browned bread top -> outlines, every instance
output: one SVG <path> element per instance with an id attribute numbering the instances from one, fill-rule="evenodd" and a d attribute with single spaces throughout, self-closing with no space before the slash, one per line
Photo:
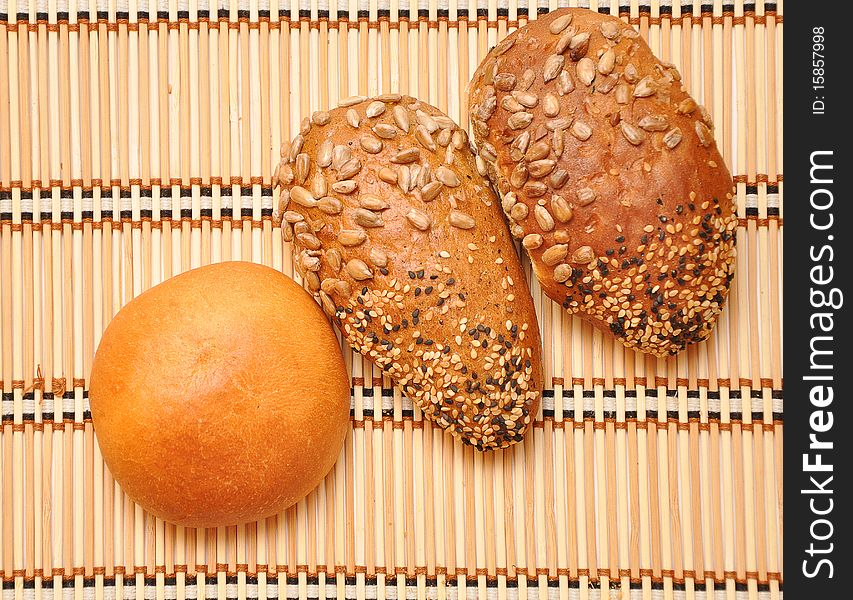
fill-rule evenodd
<path id="1" fill-rule="evenodd" d="M 333 316 L 350 345 L 381 368 L 437 424 L 478 449 L 504 447 L 521 439 L 537 409 L 541 390 L 540 341 L 532 299 L 497 200 L 487 180 L 478 174 L 466 134 L 438 110 L 409 96 L 389 95 L 371 99 L 346 99 L 339 108 L 312 115 L 286 151 L 276 176 L 282 187 L 281 216 L 286 237 L 292 237 L 297 250 L 297 266 L 329 315 Z"/>
<path id="2" fill-rule="evenodd" d="M 584 9 L 562 9 L 531 22 L 499 43 L 479 66 L 470 85 L 470 111 L 482 168 L 498 187 L 513 235 L 522 240 L 546 294 L 569 310 L 610 331 L 628 347 L 658 355 L 673 354 L 708 336 L 725 300 L 735 264 L 735 218 L 732 199 L 733 181 L 716 147 L 709 113 L 689 96 L 674 65 L 658 61 L 636 31 L 617 18 Z"/>

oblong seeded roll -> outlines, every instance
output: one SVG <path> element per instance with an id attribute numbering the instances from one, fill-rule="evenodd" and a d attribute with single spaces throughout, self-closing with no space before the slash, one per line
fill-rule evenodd
<path id="1" fill-rule="evenodd" d="M 478 174 L 467 135 L 452 120 L 434 108 L 409 96 L 387 95 L 373 99 L 353 98 L 342 101 L 341 107 L 306 118 L 276 171 L 281 190 L 280 213 L 285 236 L 294 241 L 297 267 L 329 316 L 333 317 L 351 346 L 383 369 L 432 421 L 478 449 L 505 447 L 521 439 L 537 409 L 541 390 L 540 339 L 532 300 L 497 199 L 487 180 Z"/>
<path id="2" fill-rule="evenodd" d="M 479 153 L 478 166 L 498 186 L 513 235 L 522 240 L 545 293 L 565 308 L 613 334 L 626 346 L 660 356 L 674 353 L 708 336 L 726 298 L 735 263 L 735 227 L 732 179 L 716 147 L 709 114 L 688 95 L 674 66 L 657 60 L 637 32 L 618 18 L 583 9 L 561 9 L 530 22 L 497 45 L 476 70 L 469 88 L 469 108 Z"/>

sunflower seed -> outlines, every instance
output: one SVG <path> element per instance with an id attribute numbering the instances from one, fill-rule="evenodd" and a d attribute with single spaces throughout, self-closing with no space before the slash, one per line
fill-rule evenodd
<path id="1" fill-rule="evenodd" d="M 407 219 L 412 226 L 421 231 L 427 231 L 431 226 L 431 218 L 425 213 L 412 207 L 406 214 Z"/>
<path id="2" fill-rule="evenodd" d="M 546 117 L 555 117 L 559 114 L 560 108 L 557 96 L 549 92 L 544 97 L 542 103 L 542 110 Z"/>
<path id="3" fill-rule="evenodd" d="M 386 108 L 384 103 L 378 100 L 369 104 L 364 114 L 369 118 L 374 118 L 379 116 L 384 113 Z"/>
<path id="4" fill-rule="evenodd" d="M 398 167 L 397 175 L 397 184 L 405 195 L 407 193 L 411 190 L 411 180 L 410 171 L 407 166 L 403 165 L 403 166 Z"/>
<path id="5" fill-rule="evenodd" d="M 609 75 L 613 70 L 615 66 L 615 52 L 611 49 L 607 49 L 599 59 L 597 67 L 599 73 L 603 75 Z"/>
<path id="6" fill-rule="evenodd" d="M 495 162 L 496 158 L 496 152 L 495 148 L 491 144 L 487 142 L 483 142 L 480 146 L 479 152 L 483 159 L 489 163 Z"/>
<path id="7" fill-rule="evenodd" d="M 338 176 L 340 180 L 350 179 L 361 171 L 362 165 L 358 159 L 352 158 L 342 165 L 338 172 Z"/>
<path id="8" fill-rule="evenodd" d="M 533 233 L 525 236 L 522 240 L 522 244 L 526 250 L 534 250 L 539 248 L 543 243 L 543 237 L 539 234 Z"/>
<path id="9" fill-rule="evenodd" d="M 510 216 L 513 220 L 517 221 L 521 221 L 525 219 L 529 215 L 529 210 L 525 203 L 516 203 L 510 211 Z"/>
<path id="10" fill-rule="evenodd" d="M 623 135 L 627 141 L 636 146 L 641 144 L 645 139 L 645 133 L 640 129 L 626 121 L 620 121 L 620 127 Z"/>
<path id="11" fill-rule="evenodd" d="M 573 26 L 567 28 L 561 33 L 559 38 L 555 45 L 555 52 L 559 54 L 563 54 L 567 48 L 568 49 L 572 39 L 577 33 L 577 28 Z"/>
<path id="12" fill-rule="evenodd" d="M 565 62 L 565 57 L 561 54 L 553 54 L 546 59 L 543 66 L 543 78 L 545 83 L 546 83 L 556 78 L 562 70 Z"/>
<path id="13" fill-rule="evenodd" d="M 300 255 L 300 263 L 302 267 L 305 272 L 314 272 L 320 269 L 321 265 L 319 258 L 311 255 L 303 251 Z"/>
<path id="14" fill-rule="evenodd" d="M 304 217 L 300 213 L 293 211 L 286 211 L 283 215 L 283 219 L 288 223 L 293 224 L 304 220 Z"/>
<path id="15" fill-rule="evenodd" d="M 686 97 L 678 104 L 677 111 L 682 114 L 690 114 L 695 111 L 698 107 L 697 103 L 690 97 Z"/>
<path id="16" fill-rule="evenodd" d="M 539 101 L 538 97 L 534 94 L 528 91 L 519 91 L 517 90 L 512 92 L 512 97 L 521 105 L 526 108 L 532 108 L 536 106 Z"/>
<path id="17" fill-rule="evenodd" d="M 308 288 L 310 292 L 315 293 L 319 291 L 320 287 L 320 281 L 319 277 L 316 272 L 311 271 L 311 272 L 306 273 L 305 278 Z"/>
<path id="18" fill-rule="evenodd" d="M 321 243 L 319 239 L 314 235 L 310 233 L 301 233 L 296 236 L 296 238 L 299 244 L 304 247 L 311 250 L 317 250 L 321 248 Z"/>
<path id="19" fill-rule="evenodd" d="M 347 123 L 354 128 L 358 128 L 360 124 L 360 117 L 358 113 L 355 109 L 351 108 L 346 111 L 345 118 Z"/>
<path id="20" fill-rule="evenodd" d="M 668 149 L 673 149 L 681 142 L 682 138 L 682 133 L 679 127 L 675 127 L 667 132 L 663 137 L 663 142 Z"/>
<path id="21" fill-rule="evenodd" d="M 389 208 L 389 204 L 384 200 L 372 195 L 364 194 L 359 197 L 359 205 L 363 208 L 373 211 L 381 211 Z"/>
<path id="22" fill-rule="evenodd" d="M 710 113 L 706 107 L 702 105 L 699 105 L 698 108 L 701 118 L 703 122 L 709 129 L 713 130 L 713 122 Z"/>
<path id="23" fill-rule="evenodd" d="M 536 77 L 535 73 L 532 69 L 528 68 L 522 74 L 521 78 L 518 83 L 518 88 L 523 91 L 525 91 L 529 89 L 533 83 Z"/>
<path id="24" fill-rule="evenodd" d="M 512 113 L 516 113 L 524 110 L 524 107 L 513 97 L 508 95 L 503 97 L 500 104 L 501 108 L 507 111 Z"/>
<path id="25" fill-rule="evenodd" d="M 312 120 L 315 124 L 323 126 L 330 122 L 330 113 L 327 111 L 317 111 L 312 114 Z"/>
<path id="26" fill-rule="evenodd" d="M 578 206 L 586 206 L 592 203 L 596 198 L 596 194 L 593 189 L 586 187 L 576 190 L 577 202 Z"/>
<path id="27" fill-rule="evenodd" d="M 592 134 L 592 130 L 590 126 L 586 124 L 579 121 L 575 121 L 571 126 L 569 130 L 572 135 L 577 139 L 582 141 L 586 141 L 590 138 Z"/>
<path id="28" fill-rule="evenodd" d="M 392 185 L 396 184 L 398 179 L 398 175 L 396 171 L 387 167 L 383 167 L 379 170 L 378 175 L 379 179 L 383 181 Z"/>
<path id="29" fill-rule="evenodd" d="M 419 143 L 432 153 L 436 150 L 436 145 L 429 132 L 424 126 L 419 124 L 416 128 L 414 136 Z"/>
<path id="30" fill-rule="evenodd" d="M 362 230 L 341 230 L 337 236 L 337 240 L 342 246 L 349 247 L 357 246 L 363 243 L 367 238 L 366 232 Z"/>
<path id="31" fill-rule="evenodd" d="M 370 251 L 369 256 L 371 263 L 375 266 L 379 268 L 383 268 L 387 266 L 388 262 L 388 257 L 385 251 L 379 248 L 374 246 Z"/>
<path id="32" fill-rule="evenodd" d="M 505 91 L 509 91 L 513 90 L 516 84 L 517 80 L 516 76 L 510 73 L 500 73 L 495 77 L 494 81 L 494 85 L 498 90 Z"/>
<path id="33" fill-rule="evenodd" d="M 383 123 L 377 123 L 373 128 L 374 133 L 381 138 L 386 139 L 390 139 L 394 138 L 397 134 L 397 128 L 392 125 Z"/>
<path id="34" fill-rule="evenodd" d="M 467 145 L 468 137 L 467 133 L 461 129 L 456 128 L 453 132 L 451 141 L 453 146 L 456 150 L 461 150 Z"/>
<path id="35" fill-rule="evenodd" d="M 404 133 L 408 133 L 410 126 L 409 113 L 402 105 L 395 105 L 392 112 L 395 123 Z"/>
<path id="36" fill-rule="evenodd" d="M 359 259 L 350 259 L 346 265 L 346 271 L 351 277 L 357 281 L 361 281 L 369 279 L 373 277 L 373 273 L 365 262 Z"/>
<path id="37" fill-rule="evenodd" d="M 418 122 L 426 128 L 430 135 L 434 133 L 440 128 L 434 118 L 421 110 L 416 110 L 416 118 Z"/>
<path id="38" fill-rule="evenodd" d="M 545 126 L 546 130 L 550 131 L 563 130 L 568 129 L 572 123 L 572 118 L 560 117 L 555 119 L 551 119 L 545 122 Z"/>
<path id="39" fill-rule="evenodd" d="M 437 115 L 433 117 L 433 118 L 438 125 L 440 129 L 452 129 L 456 127 L 456 123 L 449 117 L 442 115 Z"/>
<path id="40" fill-rule="evenodd" d="M 615 99 L 618 104 L 628 104 L 630 97 L 630 89 L 627 83 L 619 83 L 615 89 Z"/>
<path id="41" fill-rule="evenodd" d="M 711 131 L 704 123 L 700 121 L 696 121 L 695 126 L 695 130 L 698 137 L 701 145 L 704 147 L 711 145 L 714 141 L 713 133 Z"/>
<path id="42" fill-rule="evenodd" d="M 525 235 L 525 231 L 523 227 L 517 223 L 515 223 L 510 226 L 510 232 L 514 239 L 521 239 Z"/>
<path id="43" fill-rule="evenodd" d="M 590 246 L 586 245 L 578 248 L 572 253 L 572 262 L 580 264 L 587 264 L 595 259 L 595 254 L 593 250 Z"/>
<path id="44" fill-rule="evenodd" d="M 301 221 L 293 224 L 293 230 L 298 236 L 298 234 L 310 232 L 310 228 L 307 222 Z"/>
<path id="45" fill-rule="evenodd" d="M 362 102 L 366 100 L 366 97 L 362 96 L 350 96 L 339 100 L 338 105 L 340 107 L 348 107 Z"/>
<path id="46" fill-rule="evenodd" d="M 633 92 L 633 96 L 639 98 L 652 96 L 656 90 L 654 81 L 651 76 L 645 76 L 636 85 Z"/>
<path id="47" fill-rule="evenodd" d="M 351 152 L 348 146 L 344 145 L 335 145 L 332 154 L 332 168 L 339 171 L 343 165 L 351 159 Z"/>
<path id="48" fill-rule="evenodd" d="M 420 157 L 420 150 L 414 146 L 398 152 L 390 158 L 390 162 L 397 164 L 408 164 L 417 161 Z"/>
<path id="49" fill-rule="evenodd" d="M 496 57 L 501 55 L 505 53 L 514 45 L 515 41 L 515 37 L 507 37 L 494 47 L 493 52 Z"/>
<path id="50" fill-rule="evenodd" d="M 332 141 L 327 139 L 319 145 L 317 152 L 317 163 L 320 168 L 328 168 L 332 163 L 332 156 L 334 145 Z"/>
<path id="51" fill-rule="evenodd" d="M 570 221 L 573 215 L 572 209 L 567 201 L 562 197 L 557 195 L 553 195 L 550 204 L 553 215 L 559 222 L 564 223 Z"/>
<path id="52" fill-rule="evenodd" d="M 326 196 L 319 199 L 318 202 L 317 207 L 323 212 L 330 215 L 336 215 L 341 213 L 342 209 L 342 202 L 334 197 Z"/>
<path id="53" fill-rule="evenodd" d="M 568 255 L 568 246 L 565 244 L 556 244 L 547 249 L 542 255 L 541 258 L 542 262 L 547 266 L 553 266 L 563 261 L 563 259 Z"/>
<path id="54" fill-rule="evenodd" d="M 362 136 L 359 140 L 360 145 L 363 150 L 371 154 L 376 154 L 382 151 L 383 147 L 382 141 L 371 135 L 367 134 Z"/>
<path id="55" fill-rule="evenodd" d="M 380 215 L 364 208 L 358 208 L 353 211 L 353 218 L 356 223 L 362 227 L 369 228 L 383 227 L 384 224 Z"/>
<path id="56" fill-rule="evenodd" d="M 501 204 L 503 211 L 508 214 L 517 201 L 517 195 L 513 192 L 509 192 L 503 195 Z"/>
<path id="57" fill-rule="evenodd" d="M 342 263 L 341 255 L 338 249 L 334 248 L 330 248 L 325 251 L 325 257 L 331 268 L 336 272 L 341 269 Z"/>
<path id="58" fill-rule="evenodd" d="M 535 161 L 546 158 L 552 149 L 547 141 L 539 141 L 530 146 L 530 147 L 525 155 L 526 161 Z"/>
<path id="59" fill-rule="evenodd" d="M 548 184 L 552 189 L 556 190 L 562 188 L 568 180 L 569 175 L 567 170 L 563 169 L 557 169 L 552 172 L 548 178 Z"/>
<path id="60" fill-rule="evenodd" d="M 599 28 L 602 34 L 605 38 L 609 40 L 613 40 L 617 38 L 619 34 L 619 27 L 617 23 L 613 20 L 606 20 L 600 24 Z"/>
<path id="61" fill-rule="evenodd" d="M 577 63 L 576 68 L 577 77 L 583 84 L 588 86 L 592 84 L 596 76 L 596 70 L 594 61 L 588 57 L 584 57 Z"/>
<path id="62" fill-rule="evenodd" d="M 301 134 L 297 134 L 291 143 L 290 150 L 290 160 L 293 161 L 297 158 L 296 157 L 301 151 L 304 144 L 304 138 Z"/>
<path id="63" fill-rule="evenodd" d="M 293 238 L 293 229 L 291 225 L 287 223 L 283 223 L 281 227 L 284 241 L 291 242 Z"/>
<path id="64" fill-rule="evenodd" d="M 546 176 L 553 171 L 556 165 L 556 161 L 547 159 L 533 161 L 528 164 L 528 170 L 531 176 L 538 179 Z"/>
<path id="65" fill-rule="evenodd" d="M 482 121 L 487 121 L 493 115 L 497 105 L 497 99 L 495 96 L 491 96 L 483 100 L 483 101 L 474 112 L 476 119 Z"/>
<path id="66" fill-rule="evenodd" d="M 561 263 L 555 267 L 553 274 L 555 280 L 559 283 L 563 283 L 567 281 L 572 275 L 573 271 L 569 265 L 565 263 Z"/>
<path id="67" fill-rule="evenodd" d="M 376 96 L 376 99 L 386 103 L 393 103 L 398 102 L 402 99 L 402 95 L 398 93 L 387 93 L 380 95 Z"/>
<path id="68" fill-rule="evenodd" d="M 510 146 L 509 153 L 511 159 L 516 162 L 520 161 L 524 157 L 530 141 L 530 135 L 528 131 L 525 131 L 518 135 Z"/>
<path id="69" fill-rule="evenodd" d="M 349 282 L 343 281 L 338 281 L 334 287 L 335 292 L 341 296 L 346 298 L 352 296 L 352 290 L 351 286 Z"/>
<path id="70" fill-rule="evenodd" d="M 334 289 L 335 285 L 339 280 L 335 278 L 331 277 L 327 277 L 322 281 L 321 286 L 321 290 L 327 294 L 331 293 Z M 329 252 L 333 251 L 339 255 L 338 251 L 335 249 L 331 249 L 326 251 L 326 257 L 328 262 L 329 256 Z"/>
<path id="71" fill-rule="evenodd" d="M 326 180 L 322 173 L 318 171 L 312 178 L 311 187 L 312 195 L 316 198 L 321 198 L 327 195 L 328 191 L 328 185 Z"/>
<path id="72" fill-rule="evenodd" d="M 447 187 L 455 188 L 461 185 L 461 181 L 456 173 L 442 165 L 437 168 L 435 172 L 435 178 Z"/>
<path id="73" fill-rule="evenodd" d="M 507 125 L 514 130 L 518 130 L 526 128 L 532 122 L 533 116 L 531 113 L 525 112 L 518 112 L 511 115 L 507 121 Z"/>
<path id="74" fill-rule="evenodd" d="M 542 230 L 548 232 L 554 229 L 554 219 L 545 207 L 537 204 L 534 210 L 534 216 L 537 223 Z"/>
<path id="75" fill-rule="evenodd" d="M 639 75 L 636 66 L 632 63 L 628 63 L 625 67 L 623 71 L 623 78 L 629 83 L 635 83 L 639 80 Z"/>
<path id="76" fill-rule="evenodd" d="M 567 70 L 563 70 L 558 77 L 557 82 L 557 89 L 558 93 L 562 96 L 567 94 L 574 90 L 575 86 L 571 76 Z"/>
<path id="77" fill-rule="evenodd" d="M 431 168 L 429 163 L 424 163 L 420 168 L 417 178 L 417 187 L 421 188 L 430 182 L 432 178 L 431 175 Z"/>
<path id="78" fill-rule="evenodd" d="M 463 212 L 456 210 L 451 210 L 448 219 L 450 224 L 455 227 L 466 230 L 475 227 L 475 221 L 473 217 Z"/>
<path id="79" fill-rule="evenodd" d="M 663 115 L 647 115 L 638 121 L 638 126 L 643 129 L 650 132 L 659 131 L 666 131 L 668 128 L 668 119 Z"/>
<path id="80" fill-rule="evenodd" d="M 337 310 L 334 303 L 331 299 L 327 293 L 321 290 L 320 293 L 321 304 L 324 311 L 329 317 L 334 317 Z"/>
<path id="81" fill-rule="evenodd" d="M 548 189 L 546 184 L 540 181 L 534 181 L 532 182 L 528 182 L 524 188 L 524 190 L 528 197 L 533 198 L 540 197 L 547 193 Z"/>
<path id="82" fill-rule="evenodd" d="M 569 44 L 569 54 L 572 60 L 576 61 L 585 56 L 589 47 L 590 32 L 584 32 L 573 36 Z"/>
<path id="83" fill-rule="evenodd" d="M 307 208 L 311 208 L 317 206 L 317 201 L 308 190 L 300 186 L 294 186 L 290 192 L 290 199 L 299 205 Z"/>
<path id="84" fill-rule="evenodd" d="M 618 80 L 618 76 L 612 74 L 602 78 L 599 78 L 596 87 L 596 91 L 602 94 L 606 94 L 610 92 L 615 86 Z"/>
<path id="85" fill-rule="evenodd" d="M 452 137 L 452 130 L 448 128 L 439 131 L 438 135 L 436 137 L 436 142 L 439 146 L 444 147 L 448 147 L 451 141 Z"/>
<path id="86" fill-rule="evenodd" d="M 305 183 L 310 169 L 310 158 L 306 153 L 301 153 L 296 157 L 294 173 L 294 180 L 296 184 L 301 185 Z"/>
<path id="87" fill-rule="evenodd" d="M 568 13 L 558 17 L 552 21 L 549 25 L 549 29 L 550 33 L 556 35 L 563 31 L 571 22 L 573 17 L 572 13 Z"/>
<path id="88" fill-rule="evenodd" d="M 348 180 L 343 180 L 332 183 L 331 187 L 333 191 L 342 194 L 349 194 L 353 192 L 357 187 L 357 183 L 355 180 L 347 179 Z"/>
<path id="89" fill-rule="evenodd" d="M 517 189 L 522 187 L 527 181 L 529 174 L 528 170 L 525 164 L 520 162 L 512 171 L 509 178 L 510 184 Z"/>
<path id="90" fill-rule="evenodd" d="M 421 196 L 422 200 L 427 202 L 435 199 L 437 195 L 441 192 L 443 185 L 440 181 L 433 181 L 421 187 Z"/>

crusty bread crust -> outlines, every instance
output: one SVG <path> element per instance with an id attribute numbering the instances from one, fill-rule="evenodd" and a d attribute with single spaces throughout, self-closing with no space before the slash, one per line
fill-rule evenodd
<path id="1" fill-rule="evenodd" d="M 675 66 L 658 61 L 636 31 L 620 19 L 584 9 L 561 9 L 532 21 L 497 45 L 476 70 L 469 89 L 470 111 L 481 167 L 498 187 L 513 235 L 523 240 L 545 293 L 571 312 L 614 334 L 626 346 L 660 356 L 677 353 L 691 343 L 707 338 L 723 306 L 734 271 L 736 220 L 732 201 L 733 181 L 714 143 L 710 115 L 687 95 Z"/>
<path id="2" fill-rule="evenodd" d="M 369 100 L 361 98 L 346 99 L 338 109 L 313 114 L 285 152 L 276 177 L 282 186 L 280 214 L 286 237 L 295 243 L 296 266 L 353 348 L 381 367 L 434 422 L 478 449 L 502 448 L 521 440 L 537 409 L 541 391 L 540 340 L 532 299 L 494 192 L 477 170 L 467 136 L 453 121 L 436 109 L 411 97 L 388 95 Z"/>

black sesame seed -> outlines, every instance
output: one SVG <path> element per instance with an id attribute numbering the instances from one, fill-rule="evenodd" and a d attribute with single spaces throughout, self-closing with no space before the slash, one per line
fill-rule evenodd
<path id="1" fill-rule="evenodd" d="M 450 286 L 455 284 L 455 279 L 453 278 L 451 278 L 447 280 L 446 284 Z"/>
<path id="2" fill-rule="evenodd" d="M 659 219 L 661 223 L 665 223 L 669 220 L 668 219 L 667 217 L 663 215 L 659 215 L 658 219 Z"/>
<path id="3" fill-rule="evenodd" d="M 416 287 L 414 293 L 415 297 L 418 297 L 421 293 L 422 291 L 420 287 Z"/>
<path id="4" fill-rule="evenodd" d="M 618 235 L 615 239 L 616 242 L 621 244 L 622 243 L 625 241 L 625 237 L 621 235 L 619 237 Z"/>
<path id="5" fill-rule="evenodd" d="M 411 271 L 408 271 L 408 275 L 411 279 L 415 279 L 416 277 L 416 276 L 415 272 Z"/>
<path id="6" fill-rule="evenodd" d="M 427 295 L 431 294 L 433 290 L 433 287 L 431 286 L 427 286 L 424 290 Z"/>

